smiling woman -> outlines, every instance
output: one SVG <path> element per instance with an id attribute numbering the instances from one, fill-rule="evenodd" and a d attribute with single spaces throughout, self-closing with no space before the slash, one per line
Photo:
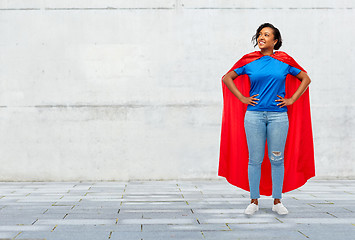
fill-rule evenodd
<path id="1" fill-rule="evenodd" d="M 252 41 L 256 42 L 255 43 L 254 47 L 258 45 L 261 50 L 264 49 L 273 49 L 278 50 L 282 45 L 282 40 L 281 35 L 279 30 L 271 24 L 269 23 L 264 23 L 257 29 L 256 34 L 252 37 Z"/>
<path id="2" fill-rule="evenodd" d="M 303 185 L 307 180 L 315 175 L 312 129 L 311 124 L 308 86 L 311 82 L 305 70 L 291 57 L 284 52 L 279 51 L 273 52 L 281 47 L 282 41 L 280 31 L 270 23 L 265 23 L 259 26 L 252 40 L 260 50 L 244 55 L 222 78 L 224 104 L 222 124 L 220 158 L 218 175 L 226 177 L 228 181 L 234 185 L 250 191 L 251 204 L 245 209 L 245 214 L 251 215 L 258 211 L 258 199 L 261 194 L 274 196 L 274 204 L 271 210 L 281 214 L 287 214 L 288 210 L 281 203 L 282 192 L 291 191 Z"/>

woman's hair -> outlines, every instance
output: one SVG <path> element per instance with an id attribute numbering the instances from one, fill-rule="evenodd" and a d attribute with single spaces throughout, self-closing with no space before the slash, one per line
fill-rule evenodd
<path id="1" fill-rule="evenodd" d="M 273 29 L 274 39 L 275 41 L 276 39 L 278 40 L 274 47 L 275 50 L 278 50 L 282 45 L 282 40 L 281 35 L 279 30 L 270 23 L 265 23 L 261 25 L 260 25 L 256 31 L 256 33 L 252 38 L 252 42 L 256 42 L 255 43 L 254 47 L 257 46 L 257 39 L 259 35 L 261 30 L 266 27 L 269 27 Z"/>

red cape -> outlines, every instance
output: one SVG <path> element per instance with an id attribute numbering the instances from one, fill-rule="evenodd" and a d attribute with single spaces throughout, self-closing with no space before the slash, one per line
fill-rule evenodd
<path id="1" fill-rule="evenodd" d="M 283 192 L 287 192 L 295 189 L 305 184 L 309 178 L 315 176 L 314 154 L 309 97 L 309 88 L 306 90 L 293 105 L 288 106 L 289 129 L 285 147 L 284 156 L 285 173 L 284 177 Z M 248 150 L 244 126 L 244 118 L 247 106 L 238 100 L 231 92 L 222 81 L 223 95 L 224 102 L 221 132 L 220 153 L 218 176 L 222 176 L 226 178 L 229 183 L 245 190 L 249 191 L 248 172 Z M 260 194 L 270 196 L 272 191 L 271 167 L 266 146 L 265 154 L 261 169 Z M 234 81 L 239 91 L 245 96 L 249 96 L 250 82 L 248 75 L 240 75 Z M 286 78 L 286 94 L 285 98 L 290 98 L 297 89 L 301 82 L 299 79 L 289 74 Z M 284 52 L 277 51 L 270 56 L 305 72 L 306 72 L 294 59 Z M 260 51 L 256 51 L 243 56 L 228 72 L 245 65 L 263 56 Z"/>

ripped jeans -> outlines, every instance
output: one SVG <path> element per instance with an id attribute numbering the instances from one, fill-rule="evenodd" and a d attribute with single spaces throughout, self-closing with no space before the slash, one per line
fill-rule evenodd
<path id="1" fill-rule="evenodd" d="M 289 125 L 287 112 L 252 111 L 246 111 L 244 123 L 249 153 L 248 174 L 250 190 L 250 199 L 258 199 L 260 196 L 259 190 L 261 170 L 261 165 L 264 157 L 266 138 L 267 140 L 268 153 L 272 170 L 272 195 L 274 199 L 281 199 L 284 175 L 284 151 L 288 130 L 288 125 Z"/>

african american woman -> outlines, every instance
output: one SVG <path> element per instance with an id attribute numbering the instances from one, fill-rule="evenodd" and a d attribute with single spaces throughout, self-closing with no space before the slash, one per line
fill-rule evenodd
<path id="1" fill-rule="evenodd" d="M 313 142 L 308 87 L 311 81 L 305 70 L 291 57 L 283 51 L 277 51 L 282 45 L 281 32 L 270 23 L 263 23 L 257 30 L 252 39 L 260 50 L 244 55 L 222 78 L 224 105 L 223 112 L 219 172 L 219 176 L 224 176 L 232 184 L 246 190 L 250 191 L 251 202 L 244 211 L 246 215 L 251 215 L 258 211 L 260 194 L 265 195 L 272 195 L 274 202 L 271 210 L 281 215 L 288 214 L 287 208 L 281 203 L 282 193 L 293 190 L 303 185 L 307 180 L 315 175 Z"/>

